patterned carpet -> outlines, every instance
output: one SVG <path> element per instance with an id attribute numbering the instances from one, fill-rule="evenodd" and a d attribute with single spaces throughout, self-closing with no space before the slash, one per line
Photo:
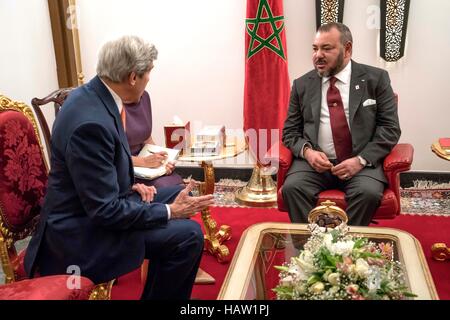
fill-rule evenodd
<path id="1" fill-rule="evenodd" d="M 439 215 L 450 216 L 450 188 L 445 185 L 435 185 L 421 181 L 416 181 L 414 187 L 405 189 L 401 189 L 401 213 L 404 214 L 431 215 Z M 223 179 L 215 185 L 215 195 L 216 205 L 222 207 L 245 207 L 235 202 L 234 197 L 234 193 L 240 188 L 246 185 L 247 183 L 239 180 Z"/>
<path id="2" fill-rule="evenodd" d="M 450 189 L 401 189 L 401 212 L 407 214 L 430 215 L 438 215 L 450 217 Z"/>

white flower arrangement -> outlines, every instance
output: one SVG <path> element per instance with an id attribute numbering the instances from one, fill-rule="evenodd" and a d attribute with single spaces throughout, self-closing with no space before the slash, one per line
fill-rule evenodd
<path id="1" fill-rule="evenodd" d="M 278 285 L 274 290 L 279 300 L 297 300 L 301 299 L 322 300 L 399 300 L 417 296 L 408 291 L 402 265 L 399 261 L 394 261 L 392 244 L 388 243 L 374 243 L 363 237 L 353 237 L 348 234 L 349 227 L 344 222 L 333 229 L 322 228 L 315 224 L 310 224 L 311 236 L 298 256 L 291 258 L 290 263 L 275 267 L 280 271 L 280 280 Z"/>

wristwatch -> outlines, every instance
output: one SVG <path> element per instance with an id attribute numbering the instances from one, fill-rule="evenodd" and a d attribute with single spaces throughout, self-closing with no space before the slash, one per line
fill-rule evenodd
<path id="1" fill-rule="evenodd" d="M 357 157 L 359 161 L 360 164 L 364 167 L 368 166 L 367 165 L 367 160 L 366 160 L 362 157 L 358 155 Z"/>
<path id="2" fill-rule="evenodd" d="M 305 159 L 304 154 L 305 156 L 305 152 L 307 148 L 312 149 L 312 148 L 311 144 L 307 142 L 307 143 L 304 144 L 302 149 L 301 152 L 301 158 Z"/>

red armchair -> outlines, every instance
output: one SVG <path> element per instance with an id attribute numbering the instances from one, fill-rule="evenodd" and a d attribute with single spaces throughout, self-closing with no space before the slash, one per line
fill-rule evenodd
<path id="1" fill-rule="evenodd" d="M 80 282 L 72 289 L 69 282 L 74 275 L 59 275 L 25 280 L 27 276 L 23 268 L 24 249 L 18 254 L 15 247 L 16 241 L 24 239 L 32 234 L 39 220 L 40 210 L 47 182 L 47 168 L 39 138 L 36 121 L 30 108 L 25 104 L 13 101 L 4 96 L 0 96 L 0 254 L 6 285 L 0 286 L 0 299 L 87 299 L 93 293 L 100 292 L 98 288 L 93 292 L 94 285 L 88 278 L 79 277 Z M 99 297 L 98 293 L 93 295 Z"/>
<path id="2" fill-rule="evenodd" d="M 89 279 L 82 277 L 80 279 L 80 284 L 79 288 L 72 288 L 66 284 L 71 281 L 70 275 L 56 275 L 24 280 L 3 285 L 0 285 L 0 300 L 88 300 L 91 294 L 94 284 Z"/>
<path id="3" fill-rule="evenodd" d="M 399 173 L 410 170 L 412 164 L 414 151 L 412 145 L 408 144 L 397 144 L 385 159 L 383 165 L 385 174 L 388 181 L 388 187 L 385 189 L 381 203 L 374 215 L 374 219 L 394 219 L 400 212 L 400 184 Z M 279 166 L 277 176 L 277 197 L 278 209 L 281 211 L 287 211 L 283 201 L 281 189 L 283 185 L 286 175 L 292 163 L 292 152 L 280 143 L 274 146 L 269 151 L 267 157 L 276 161 L 277 159 Z M 318 205 L 325 200 L 330 200 L 336 203 L 341 208 L 345 210 L 347 206 L 343 192 L 336 189 L 323 191 L 319 194 Z M 279 155 L 275 152 L 279 149 Z"/>

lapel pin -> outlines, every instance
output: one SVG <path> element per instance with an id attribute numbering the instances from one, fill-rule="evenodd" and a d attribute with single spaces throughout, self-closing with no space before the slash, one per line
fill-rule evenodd
<path id="1" fill-rule="evenodd" d="M 360 86 L 359 88 L 359 85 L 356 85 L 355 88 L 357 90 L 359 90 Z"/>

